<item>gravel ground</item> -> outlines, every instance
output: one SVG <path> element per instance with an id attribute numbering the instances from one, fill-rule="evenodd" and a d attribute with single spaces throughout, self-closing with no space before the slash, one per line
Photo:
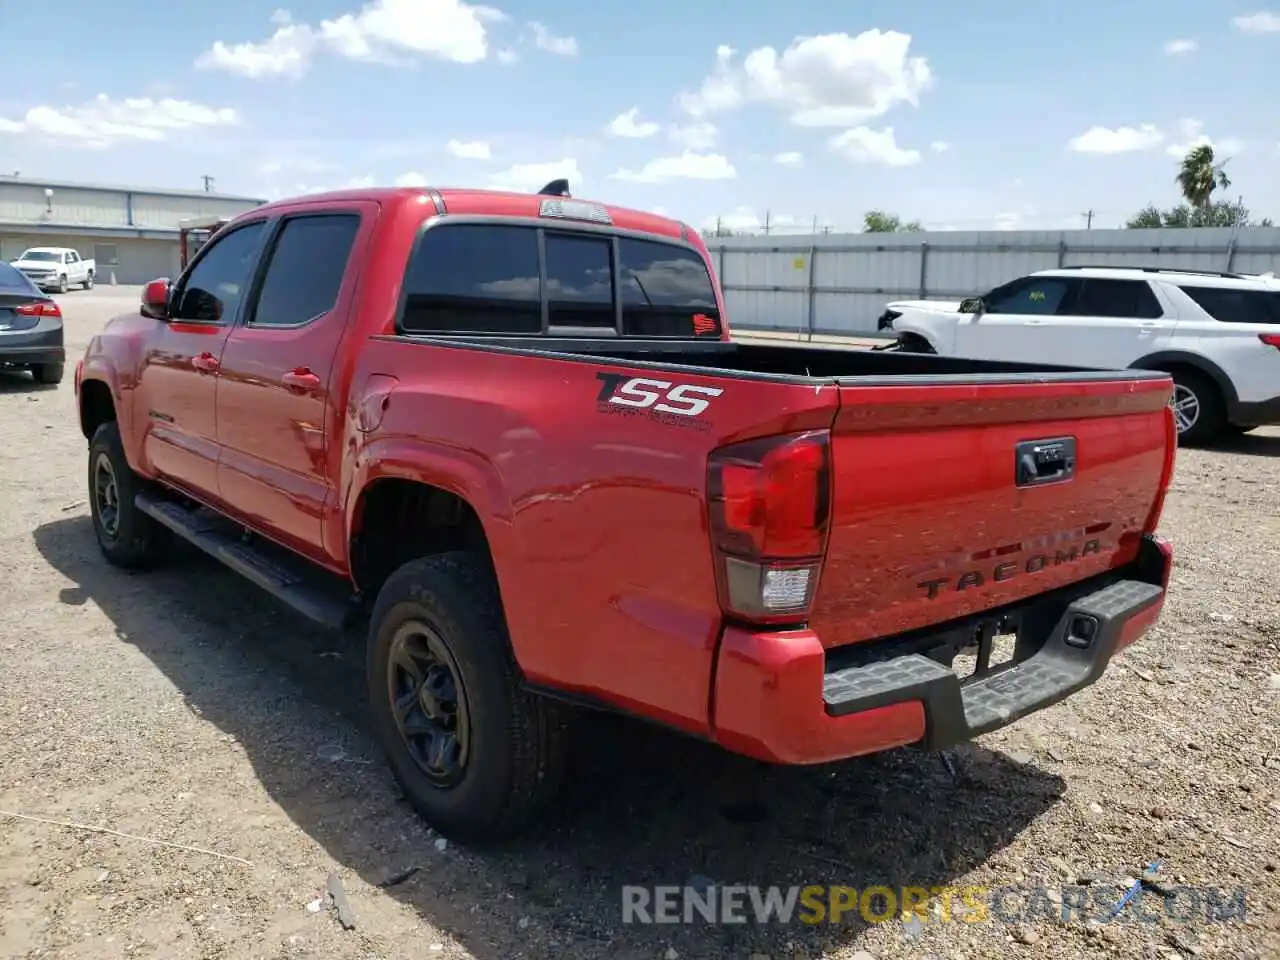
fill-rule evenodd
<path id="1" fill-rule="evenodd" d="M 192 555 L 164 571 L 133 577 L 105 566 L 93 542 L 85 499 L 85 443 L 76 431 L 70 373 L 58 390 L 40 389 L 24 376 L 0 376 L 1 573 L 8 613 L 0 629 L 0 955 L 9 958 L 477 958 L 771 958 L 1280 956 L 1280 926 L 1274 906 L 1280 853 L 1280 430 L 1263 430 L 1223 452 L 1182 451 L 1163 526 L 1179 551 L 1174 585 L 1162 622 L 1092 689 L 954 754 L 953 774 L 939 757 L 904 751 L 823 770 L 769 770 L 666 734 L 605 718 L 583 730 L 565 803 L 546 827 L 502 852 L 473 852 L 440 842 L 408 811 L 363 732 L 358 650 L 316 630 L 212 562 Z M 623 925 L 620 910 L 622 884 L 1070 885 L 1083 884 L 1114 901 L 1146 865 L 1159 858 L 1163 883 L 1247 888 L 1244 922 L 907 922 L 770 925 Z M 101 288 L 63 297 L 73 356 L 110 314 L 130 308 L 137 291 Z M 12 814 L 85 824 L 212 851 L 203 853 L 18 818 Z M 330 873 L 340 876 L 356 925 L 345 930 L 323 894 Z"/>

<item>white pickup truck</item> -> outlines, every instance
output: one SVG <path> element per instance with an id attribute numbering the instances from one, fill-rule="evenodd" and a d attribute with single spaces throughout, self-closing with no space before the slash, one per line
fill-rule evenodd
<path id="1" fill-rule="evenodd" d="M 51 247 L 36 247 L 25 250 L 11 265 L 29 278 L 35 285 L 43 290 L 53 290 L 65 294 L 73 284 L 80 284 L 85 290 L 92 289 L 95 281 L 96 263 L 95 259 L 82 259 L 77 251 L 71 248 Z"/>

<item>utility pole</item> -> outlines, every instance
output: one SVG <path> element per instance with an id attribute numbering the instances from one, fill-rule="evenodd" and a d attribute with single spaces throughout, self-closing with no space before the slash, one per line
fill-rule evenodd
<path id="1" fill-rule="evenodd" d="M 1095 212 L 1091 209 L 1082 214 L 1086 219 L 1086 229 L 1092 229 L 1092 222 Z"/>
<path id="2" fill-rule="evenodd" d="M 766 214 L 763 227 L 763 232 L 765 236 L 769 235 L 770 229 L 770 211 L 766 209 Z"/>
<path id="3" fill-rule="evenodd" d="M 202 175 L 201 179 L 203 182 L 205 192 L 212 192 L 212 187 L 215 181 L 215 178 L 209 175 Z"/>

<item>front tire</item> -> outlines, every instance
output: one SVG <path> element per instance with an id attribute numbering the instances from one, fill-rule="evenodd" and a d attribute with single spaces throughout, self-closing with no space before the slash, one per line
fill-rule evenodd
<path id="1" fill-rule="evenodd" d="M 491 570 L 481 557 L 465 552 L 451 552 L 410 561 L 392 574 L 380 591 L 371 616 L 366 668 L 373 726 L 406 797 L 421 816 L 444 835 L 465 842 L 480 843 L 507 839 L 541 814 L 559 790 L 566 764 L 568 729 L 566 707 L 528 692 L 520 686 L 501 609 L 501 599 Z"/>
<path id="2" fill-rule="evenodd" d="M 899 335 L 898 339 L 886 346 L 873 348 L 879 350 L 898 352 L 922 354 L 934 354 L 935 352 L 931 345 L 923 337 L 909 333 L 904 333 Z"/>
<path id="3" fill-rule="evenodd" d="M 59 277 L 57 288 L 57 292 L 61 294 L 66 294 L 69 290 L 69 284 L 67 276 L 64 274 Z"/>
<path id="4" fill-rule="evenodd" d="M 88 461 L 88 493 L 95 536 L 104 558 L 113 565 L 128 569 L 144 568 L 162 559 L 170 542 L 169 531 L 136 507 L 135 498 L 141 487 L 139 479 L 130 467 L 125 457 L 117 421 L 110 421 L 98 426 L 90 443 Z"/>
<path id="5" fill-rule="evenodd" d="M 1171 400 L 1180 445 L 1191 447 L 1208 444 L 1222 436 L 1226 424 L 1225 405 L 1216 384 L 1207 376 L 1197 371 L 1181 370 L 1170 374 L 1175 382 Z"/>

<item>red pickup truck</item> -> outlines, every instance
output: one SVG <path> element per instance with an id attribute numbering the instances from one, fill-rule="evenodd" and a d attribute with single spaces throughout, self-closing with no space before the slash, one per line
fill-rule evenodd
<path id="1" fill-rule="evenodd" d="M 1112 657 L 1156 621 L 1170 577 L 1172 548 L 1155 534 L 1176 456 L 1168 375 L 1154 371 L 1103 371 L 732 340 L 705 244 L 683 222 L 563 195 L 409 188 L 347 191 L 272 203 L 243 214 L 215 234 L 176 280 L 148 284 L 139 309 L 108 322 L 74 370 L 94 529 L 107 561 L 129 568 L 154 563 L 177 534 L 308 616 L 338 628 L 367 624 L 367 679 L 374 728 L 408 797 L 445 834 L 472 840 L 510 836 L 543 808 L 562 777 L 568 719 L 582 706 L 624 711 L 768 762 L 812 765 L 907 745 L 938 749 L 1003 726 L 1097 680 Z M 978 664 L 965 678 L 953 669 L 958 653 Z M 1012 659 L 994 663 L 995 639 L 1013 648 Z"/>

